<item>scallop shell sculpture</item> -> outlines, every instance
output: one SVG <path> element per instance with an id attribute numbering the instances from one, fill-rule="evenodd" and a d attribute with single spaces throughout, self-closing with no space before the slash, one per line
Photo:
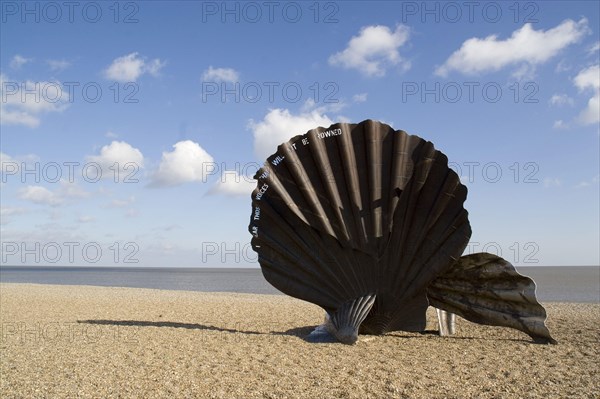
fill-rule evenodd
<path id="1" fill-rule="evenodd" d="M 318 127 L 281 145 L 256 174 L 257 186 L 252 195 L 252 210 L 249 229 L 264 277 L 275 287 L 286 294 L 317 304 L 327 312 L 329 329 L 339 341 L 350 344 L 356 342 L 359 333 L 380 334 L 392 331 L 425 331 L 426 309 L 430 304 L 441 310 L 440 331 L 453 332 L 453 318 L 446 311 L 460 315 L 474 322 L 512 327 L 522 330 L 538 341 L 553 342 L 544 324 L 545 312 L 535 298 L 533 281 L 518 274 L 509 263 L 490 254 L 476 254 L 460 258 L 472 234 L 467 213 L 463 206 L 467 192 L 456 173 L 448 167 L 447 158 L 428 141 L 376 121 L 367 120 L 357 124 L 338 123 L 326 128 Z"/>

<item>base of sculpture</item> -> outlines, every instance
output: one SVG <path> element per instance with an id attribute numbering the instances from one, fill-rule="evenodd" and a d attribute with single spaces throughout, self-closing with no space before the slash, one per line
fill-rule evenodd
<path id="1" fill-rule="evenodd" d="M 325 318 L 324 323 L 316 327 L 305 339 L 307 342 L 316 343 L 334 343 L 339 342 L 350 345 L 355 343 L 358 339 L 358 329 L 353 322 L 344 324 L 342 328 L 338 329 L 332 320 L 329 314 L 325 312 Z M 456 332 L 456 314 L 436 308 L 436 312 L 440 336 L 453 336 Z M 556 344 L 556 341 L 551 338 L 536 336 L 531 336 L 534 343 L 541 344 Z M 347 306 L 342 314 L 346 315 L 346 320 L 350 320 L 348 310 L 352 306 Z M 416 330 L 407 330 L 412 332 Z M 373 334 L 365 333 L 369 335 Z"/>
<path id="2" fill-rule="evenodd" d="M 359 328 L 361 324 L 365 319 L 369 313 L 376 299 L 376 294 L 369 294 L 345 303 L 333 313 L 327 315 L 325 323 L 325 327 L 329 333 L 336 337 L 341 342 L 345 344 L 352 344 L 356 342 L 358 338 Z"/>
<path id="3" fill-rule="evenodd" d="M 333 343 L 340 342 L 346 344 L 354 344 L 358 339 L 358 329 L 352 325 L 345 324 L 339 331 L 334 324 L 329 314 L 325 313 L 324 323 L 316 327 L 305 339 L 307 342 L 316 343 Z M 438 309 L 436 309 L 440 336 L 449 336 L 455 334 L 456 318 L 455 314 Z M 346 310 L 346 315 L 349 315 Z"/>
<path id="4" fill-rule="evenodd" d="M 455 334 L 456 321 L 456 315 L 452 313 L 436 308 L 436 312 L 438 320 L 439 332 L 439 336 L 449 336 Z"/>

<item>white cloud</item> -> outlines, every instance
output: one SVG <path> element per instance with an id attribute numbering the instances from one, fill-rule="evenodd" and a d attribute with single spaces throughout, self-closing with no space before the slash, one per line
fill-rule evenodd
<path id="1" fill-rule="evenodd" d="M 59 72 L 64 70 L 70 67 L 71 63 L 63 59 L 59 60 L 50 59 L 46 61 L 52 71 Z"/>
<path id="2" fill-rule="evenodd" d="M 346 48 L 342 51 L 331 55 L 328 60 L 329 64 L 333 66 L 340 66 L 347 69 L 356 69 L 368 77 L 379 77 L 384 76 L 388 67 L 395 66 L 400 66 L 401 69 L 406 70 L 410 69 L 410 63 L 402 58 L 399 53 L 398 49 L 408 41 L 410 34 L 409 28 L 403 25 L 397 25 L 394 32 L 389 27 L 380 25 L 369 26 L 362 27 L 358 35 L 351 38 Z"/>
<path id="3" fill-rule="evenodd" d="M 141 151 L 124 141 L 113 141 L 109 144 L 102 147 L 99 155 L 89 156 L 87 158 L 88 162 L 96 162 L 102 167 L 102 177 L 116 179 L 120 182 L 127 177 L 133 179 L 137 179 L 136 175 L 140 168 L 144 168 L 144 157 Z M 118 172 L 115 166 L 115 163 L 118 163 Z M 114 176 L 117 172 L 119 176 Z"/>
<path id="4" fill-rule="evenodd" d="M 11 59 L 10 64 L 9 64 L 11 68 L 17 70 L 27 63 L 32 61 L 32 59 L 30 58 L 26 58 L 22 56 L 17 54 Z"/>
<path id="5" fill-rule="evenodd" d="M 582 181 L 575 186 L 575 188 L 582 188 L 591 186 L 600 182 L 600 175 L 597 175 L 590 180 L 588 181 Z"/>
<path id="6" fill-rule="evenodd" d="M 3 100 L 0 104 L 0 123 L 6 125 L 22 125 L 33 128 L 39 126 L 40 122 L 40 114 L 51 112 L 61 112 L 67 108 L 69 104 L 69 97 L 68 92 L 64 91 L 61 83 L 56 81 L 55 82 L 41 81 L 36 82 L 28 80 L 24 82 L 18 81 L 11 81 L 5 74 L 0 74 L 0 95 Z"/>
<path id="7" fill-rule="evenodd" d="M 18 162 L 13 158 L 7 154 L 2 152 L 0 152 L 0 173 L 4 174 L 5 173 L 9 172 L 10 173 L 17 172 L 20 168 L 20 163 Z"/>
<path id="8" fill-rule="evenodd" d="M 26 208 L 16 207 L 4 206 L 0 206 L 0 223 L 1 225 L 5 225 L 11 222 L 13 218 L 13 216 L 23 214 L 27 212 Z"/>
<path id="9" fill-rule="evenodd" d="M 341 123 L 352 123 L 352 119 L 346 116 L 342 115 L 337 115 L 336 118 L 337 121 Z"/>
<path id="10" fill-rule="evenodd" d="M 596 95 L 588 100 L 587 108 L 584 108 L 577 117 L 578 122 L 583 125 L 589 125 L 598 124 L 600 121 L 600 97 L 597 93 Z"/>
<path id="11" fill-rule="evenodd" d="M 203 81 L 228 82 L 235 82 L 239 81 L 239 73 L 235 70 L 231 68 L 214 68 L 210 65 L 209 68 L 203 72 L 202 77 Z"/>
<path id="12" fill-rule="evenodd" d="M 1 206 L 0 209 L 0 215 L 4 216 L 8 216 L 22 214 L 26 212 L 26 208 L 15 207 L 11 207 Z"/>
<path id="13" fill-rule="evenodd" d="M 63 203 L 63 199 L 55 193 L 46 188 L 42 186 L 30 186 L 32 185 L 26 187 L 19 190 L 18 195 L 19 199 L 27 200 L 37 204 L 41 204 L 53 206 L 57 206 Z"/>
<path id="14" fill-rule="evenodd" d="M 135 201 L 135 196 L 131 196 L 125 199 L 113 199 L 107 206 L 107 207 L 112 208 L 123 208 L 128 206 L 134 203 Z"/>
<path id="15" fill-rule="evenodd" d="M 569 128 L 569 125 L 562 120 L 556 120 L 553 124 L 553 128 L 556 129 L 565 129 Z"/>
<path id="16" fill-rule="evenodd" d="M 460 49 L 456 51 L 446 60 L 444 64 L 436 69 L 435 73 L 440 76 L 445 77 L 452 71 L 457 71 L 461 73 L 470 75 L 490 71 L 497 71 L 507 66 L 527 64 L 531 67 L 546 62 L 568 46 L 579 41 L 589 31 L 587 19 L 583 18 L 577 22 L 567 19 L 557 26 L 546 31 L 533 29 L 532 25 L 528 23 L 521 28 L 513 32 L 510 38 L 503 40 L 499 40 L 497 35 L 491 35 L 483 39 L 474 37 L 467 40 L 463 43 Z"/>
<path id="17" fill-rule="evenodd" d="M 71 199 L 78 198 L 84 198 L 89 197 L 90 193 L 85 191 L 75 183 L 71 183 L 65 180 L 61 180 L 57 189 L 53 191 L 45 187 L 37 185 L 30 185 L 19 190 L 17 195 L 21 199 L 44 205 L 56 206 L 61 205 Z"/>
<path id="18" fill-rule="evenodd" d="M 558 106 L 568 105 L 573 106 L 574 104 L 574 100 L 566 94 L 555 94 L 550 98 L 549 102 L 551 105 Z"/>
<path id="19" fill-rule="evenodd" d="M 560 179 L 556 178 L 553 178 L 547 177 L 543 179 L 543 183 L 544 187 L 548 188 L 553 187 L 559 187 L 562 185 L 562 181 Z"/>
<path id="20" fill-rule="evenodd" d="M 600 89 L 600 64 L 591 66 L 579 72 L 577 76 L 574 79 L 575 86 L 581 91 L 588 89 L 593 89 L 597 90 Z"/>
<path id="21" fill-rule="evenodd" d="M 40 122 L 39 118 L 27 113 L 27 112 L 15 110 L 9 110 L 4 107 L 0 107 L 1 111 L 0 112 L 1 116 L 0 123 L 6 125 L 23 125 L 32 128 L 39 126 Z"/>
<path id="22" fill-rule="evenodd" d="M 574 79 L 575 86 L 581 91 L 593 91 L 593 96 L 588 101 L 587 107 L 577 116 L 577 120 L 580 124 L 585 125 L 598 124 L 600 121 L 600 64 L 589 67 L 580 71 Z"/>
<path id="23" fill-rule="evenodd" d="M 53 220 L 59 220 L 63 217 L 63 213 L 55 209 L 53 209 L 47 213 L 48 215 L 48 219 Z M 36 225 L 39 227 L 45 230 L 50 229 L 56 229 L 59 225 L 55 223 L 47 223 L 49 224 L 40 225 Z"/>
<path id="24" fill-rule="evenodd" d="M 141 57 L 137 52 L 134 52 L 124 56 L 116 58 L 104 72 L 106 78 L 120 82 L 134 82 L 143 74 L 147 73 L 153 76 L 157 76 L 166 63 L 157 58 L 147 62 L 145 57 Z"/>
<path id="25" fill-rule="evenodd" d="M 555 72 L 558 73 L 559 73 L 571 70 L 572 66 L 571 65 L 567 60 L 563 59 L 562 60 L 558 62 L 555 68 Z"/>
<path id="26" fill-rule="evenodd" d="M 183 227 L 178 224 L 174 223 L 171 224 L 155 227 L 154 230 L 165 231 L 170 231 L 177 230 L 182 228 Z"/>
<path id="27" fill-rule="evenodd" d="M 600 50 L 600 41 L 597 41 L 589 47 L 587 51 L 588 53 L 588 55 L 593 55 Z"/>
<path id="28" fill-rule="evenodd" d="M 68 181 L 63 179 L 61 179 L 59 183 L 60 185 L 57 193 L 62 199 L 75 198 L 86 198 L 90 196 L 90 193 L 81 188 L 77 183 Z"/>
<path id="29" fill-rule="evenodd" d="M 87 215 L 82 215 L 76 220 L 80 223 L 87 223 L 95 221 L 95 217 Z"/>
<path id="30" fill-rule="evenodd" d="M 516 80 L 531 80 L 534 78 L 535 74 L 535 66 L 530 64 L 524 63 L 519 66 L 511 73 L 511 77 L 515 79 Z"/>
<path id="31" fill-rule="evenodd" d="M 133 53 L 116 58 L 112 63 L 105 71 L 105 76 L 110 79 L 122 82 L 135 81 L 143 73 L 144 61 L 138 57 L 138 53 Z"/>
<path id="32" fill-rule="evenodd" d="M 137 209 L 129 208 L 125 213 L 125 217 L 130 218 L 138 217 L 140 213 L 139 212 Z"/>
<path id="33" fill-rule="evenodd" d="M 152 181 L 151 186 L 173 186 L 182 184 L 188 182 L 200 181 L 205 182 L 207 177 L 215 170 L 215 164 L 212 156 L 207 152 L 197 143 L 190 140 L 178 142 L 173 146 L 174 150 L 170 152 L 163 152 L 159 166 L 152 177 Z"/>
<path id="34" fill-rule="evenodd" d="M 367 98 L 368 94 L 366 93 L 359 93 L 361 94 L 357 94 L 353 95 L 352 100 L 356 103 L 361 103 L 367 101 Z"/>
<path id="35" fill-rule="evenodd" d="M 309 113 L 315 111 L 320 114 L 323 114 L 329 112 L 333 112 L 335 113 L 339 112 L 349 105 L 342 99 L 335 102 L 322 103 L 322 105 L 318 105 L 313 98 L 308 98 L 302 105 L 300 111 L 303 113 Z"/>
<path id="36" fill-rule="evenodd" d="M 118 136 L 119 135 L 111 131 L 107 131 L 109 132 L 105 133 L 105 137 L 110 138 L 117 138 Z"/>
<path id="37" fill-rule="evenodd" d="M 145 64 L 145 72 L 149 73 L 150 75 L 155 77 L 159 76 L 160 72 L 160 71 L 166 64 L 166 62 L 159 59 L 154 59 L 148 63 Z"/>
<path id="38" fill-rule="evenodd" d="M 250 196 L 256 185 L 256 180 L 240 175 L 235 171 L 224 171 L 221 176 L 221 179 L 215 183 L 215 184 L 208 193 L 211 194 L 221 194 L 229 196 Z"/>
<path id="39" fill-rule="evenodd" d="M 334 123 L 331 119 L 317 110 L 313 110 L 309 112 L 303 112 L 297 115 L 292 115 L 288 109 L 271 109 L 261 122 L 256 123 L 252 119 L 249 123 L 249 128 L 253 131 L 254 139 L 254 152 L 259 159 L 264 160 L 270 155 L 276 152 L 278 146 L 296 135 L 305 134 L 308 130 L 313 129 L 319 126 L 327 127 Z"/>

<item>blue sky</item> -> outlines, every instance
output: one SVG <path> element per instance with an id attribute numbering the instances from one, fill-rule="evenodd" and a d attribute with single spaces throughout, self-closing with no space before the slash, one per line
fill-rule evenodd
<path id="1" fill-rule="evenodd" d="M 313 127 L 343 121 L 380 120 L 429 140 L 447 155 L 469 189 L 467 203 L 473 234 L 467 252 L 487 251 L 500 254 L 515 265 L 599 265 L 599 2 L 271 2 L 81 2 L 69 9 L 63 2 L 2 2 L 0 69 L 2 81 L 1 126 L 2 177 L 1 212 L 2 264 L 77 265 L 91 266 L 258 267 L 249 242 L 251 176 L 278 144 Z"/>

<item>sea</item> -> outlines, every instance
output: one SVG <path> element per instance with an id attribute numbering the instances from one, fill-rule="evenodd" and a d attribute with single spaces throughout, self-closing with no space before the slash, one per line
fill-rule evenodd
<path id="1" fill-rule="evenodd" d="M 125 287 L 212 292 L 229 292 L 280 295 L 281 293 L 267 282 L 258 268 L 177 268 L 171 267 L 157 268 L 91 267 L 1 266 L 0 271 L 0 283 L 21 283 Z M 600 267 L 592 266 L 557 266 L 549 267 L 537 266 L 535 267 L 517 267 L 518 272 L 532 278 L 536 282 L 538 299 L 542 302 L 567 302 L 600 303 Z"/>

